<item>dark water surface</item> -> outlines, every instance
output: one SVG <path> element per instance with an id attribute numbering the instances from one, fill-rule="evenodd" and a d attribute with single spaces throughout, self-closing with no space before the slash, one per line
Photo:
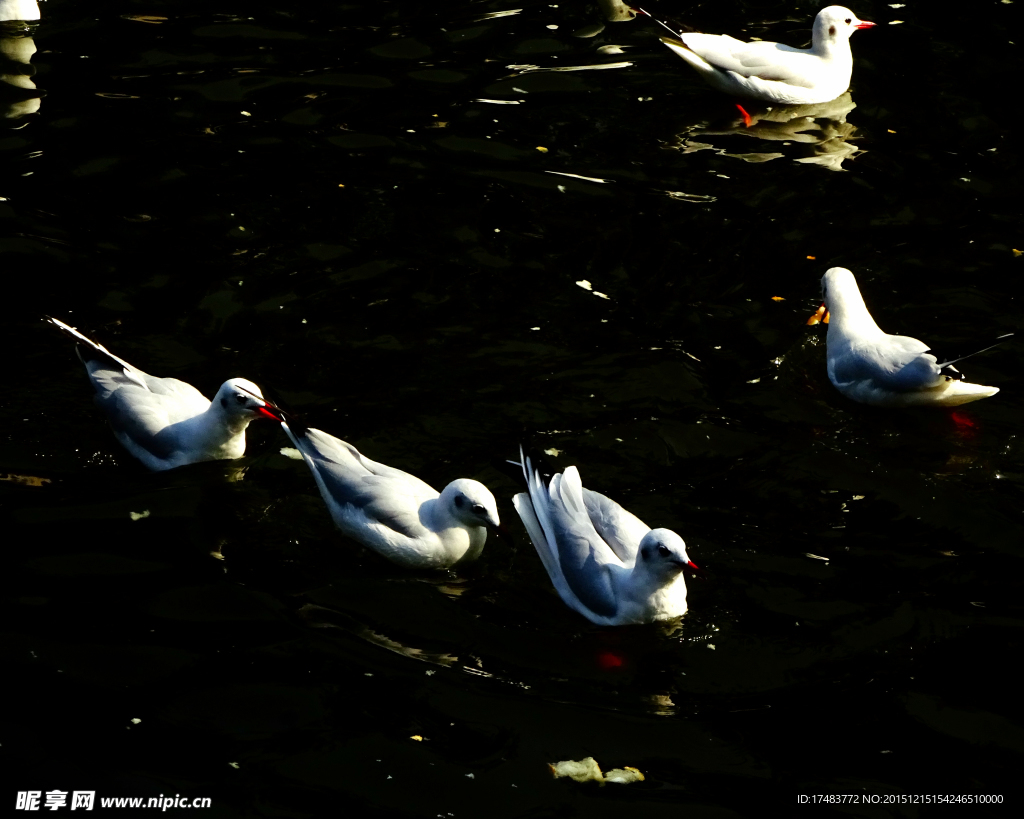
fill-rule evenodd
<path id="1" fill-rule="evenodd" d="M 804 326 L 828 266 L 852 268 L 880 325 L 961 353 L 1019 327 L 1024 283 L 1020 145 L 1003 79 L 1020 73 L 1020 4 L 980 1 L 953 20 L 925 3 L 852 5 L 879 28 L 855 34 L 852 101 L 781 134 L 737 132 L 728 101 L 708 90 L 660 42 L 651 22 L 613 23 L 590 39 L 572 33 L 602 20 L 594 3 L 268 2 L 48 0 L 34 35 L 38 113 L 24 84 L 1 98 L 10 111 L 0 132 L 0 256 L 9 354 L 0 408 L 5 710 L 0 737 L 5 802 L 24 789 L 96 790 L 100 796 L 208 795 L 218 816 L 425 816 L 486 817 L 822 815 L 830 809 L 797 805 L 798 794 L 1003 794 L 1013 802 L 1024 748 L 1020 693 L 1023 462 L 1019 343 L 967 362 L 967 377 L 1003 391 L 958 411 L 877 411 L 844 401 L 825 378 L 824 329 Z M 305 466 L 278 454 L 286 438 L 269 424 L 251 427 L 247 458 L 151 475 L 119 447 L 95 408 L 71 344 L 39 320 L 44 313 L 66 318 L 145 370 L 188 380 L 210 395 L 227 376 L 244 375 L 314 424 L 439 487 L 461 475 L 489 484 L 511 536 L 489 542 L 477 569 L 425 578 L 401 572 L 337 535 Z M 621 502 L 650 524 L 675 528 L 710 578 L 690 583 L 690 609 L 679 630 L 592 627 L 558 599 L 509 502 L 520 483 L 502 464 L 524 444 Z M 802 44 L 818 3 L 659 2 L 650 10 L 712 30 Z M 551 778 L 545 763 L 593 755 L 604 767 L 638 766 L 646 782 L 601 788 Z M 868 816 L 967 815 L 968 807 L 856 806 L 834 812 Z M 631 67 L 573 72 L 515 72 L 508 65 L 579 66 L 627 60 Z"/>

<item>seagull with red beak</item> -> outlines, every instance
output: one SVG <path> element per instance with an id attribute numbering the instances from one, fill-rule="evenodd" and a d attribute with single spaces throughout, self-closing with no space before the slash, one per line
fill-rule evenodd
<path id="1" fill-rule="evenodd" d="M 682 569 L 700 570 L 688 557 L 683 539 L 671 529 L 652 529 L 609 497 L 584 487 L 575 465 L 553 476 L 547 485 L 521 450 L 520 457 L 528 491 L 513 496 L 514 505 L 557 592 L 568 606 L 597 625 L 641 624 L 676 618 L 687 612 L 687 590 Z"/>
<path id="2" fill-rule="evenodd" d="M 60 320 L 49 317 L 49 322 L 76 341 L 78 354 L 96 391 L 95 401 L 105 411 L 118 441 L 135 457 L 152 470 L 165 470 L 200 461 L 241 458 L 245 451 L 245 430 L 251 421 L 262 417 L 282 421 L 279 410 L 264 399 L 258 386 L 247 379 L 234 378 L 224 382 L 211 403 L 193 386 L 177 379 L 151 376 L 111 353 L 106 348 Z"/>
<path id="3" fill-rule="evenodd" d="M 852 56 L 849 40 L 855 30 L 874 27 L 875 23 L 859 20 L 847 7 L 831 6 L 819 11 L 813 23 L 811 48 L 804 49 L 766 41 L 744 42 L 729 36 L 698 33 L 682 33 L 676 38 L 663 37 L 662 41 L 696 70 L 705 81 L 714 88 L 731 95 L 765 101 L 770 104 L 789 105 L 816 104 L 833 100 L 848 90 L 852 72 Z"/>

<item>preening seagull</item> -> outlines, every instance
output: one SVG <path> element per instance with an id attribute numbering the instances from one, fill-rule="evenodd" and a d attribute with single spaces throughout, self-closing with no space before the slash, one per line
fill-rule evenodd
<path id="1" fill-rule="evenodd" d="M 827 371 L 830 380 L 843 395 L 856 401 L 876 406 L 959 405 L 994 395 L 1000 389 L 965 382 L 954 364 L 977 353 L 940 362 L 927 344 L 915 338 L 887 334 L 880 329 L 869 313 L 852 271 L 836 267 L 826 271 L 821 282 L 824 305 L 828 312 L 827 353 Z"/>
<path id="2" fill-rule="evenodd" d="M 528 489 L 512 500 L 558 593 L 568 606 L 598 625 L 619 625 L 645 623 L 677 617 L 687 612 L 687 590 L 682 572 L 684 567 L 699 568 L 689 560 L 683 539 L 670 529 L 652 529 L 617 503 L 597 492 L 583 488 L 576 466 L 554 475 L 546 488 L 538 471 L 521 452 L 521 462 Z"/>
<path id="3" fill-rule="evenodd" d="M 96 391 L 95 402 L 106 412 L 116 437 L 127 450 L 151 470 L 165 470 L 200 461 L 240 458 L 246 450 L 245 430 L 252 420 L 262 417 L 281 420 L 274 406 L 264 400 L 258 386 L 247 379 L 233 378 L 223 383 L 212 403 L 191 385 L 177 379 L 152 376 L 114 355 L 104 347 L 58 319 L 48 318 L 49 322 L 77 341 L 78 354 Z"/>
<path id="4" fill-rule="evenodd" d="M 342 532 L 396 563 L 415 569 L 443 569 L 475 560 L 483 549 L 489 528 L 498 528 L 499 519 L 494 496 L 482 483 L 471 479 L 457 479 L 448 484 L 440 494 L 417 477 L 366 458 L 351 444 L 318 430 L 305 427 L 287 415 L 283 427 L 310 469 L 333 519 Z"/>

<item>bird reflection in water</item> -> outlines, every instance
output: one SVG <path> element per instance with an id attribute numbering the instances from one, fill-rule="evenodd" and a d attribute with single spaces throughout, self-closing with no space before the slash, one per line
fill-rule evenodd
<path id="1" fill-rule="evenodd" d="M 856 106 L 849 91 L 832 101 L 814 104 L 770 107 L 751 104 L 747 108 L 751 121 L 748 127 L 733 107 L 730 118 L 689 126 L 678 135 L 676 147 L 686 153 L 710 149 L 721 155 L 741 159 L 748 162 L 763 162 L 787 156 L 787 153 L 775 151 L 753 152 L 735 152 L 701 140 L 707 137 L 740 135 L 766 141 L 781 142 L 785 148 L 796 144 L 804 155 L 792 157 L 795 162 L 818 165 L 833 171 L 843 171 L 842 163 L 865 152 L 851 143 L 858 128 L 845 118 Z"/>
<path id="2" fill-rule="evenodd" d="M 39 20 L 39 11 L 35 0 L 0 0 L 0 118 L 7 127 L 20 128 L 28 123 L 26 118 L 37 113 L 40 107 L 40 94 L 32 78 L 35 72 L 30 60 L 37 50 L 27 21 Z"/>

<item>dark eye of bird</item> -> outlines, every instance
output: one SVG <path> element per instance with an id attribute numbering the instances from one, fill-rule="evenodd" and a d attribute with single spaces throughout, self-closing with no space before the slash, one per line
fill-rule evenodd
<path id="1" fill-rule="evenodd" d="M 666 557 L 670 555 L 670 551 L 667 547 L 663 545 L 658 545 L 658 552 L 662 557 Z"/>
<path id="2" fill-rule="evenodd" d="M 851 24 L 852 20 L 851 18 L 847 18 L 845 21 L 846 24 Z"/>
<path id="3" fill-rule="evenodd" d="M 240 405 L 245 405 L 247 401 L 247 397 L 241 394 L 236 394 L 235 398 L 236 402 Z"/>
<path id="4" fill-rule="evenodd" d="M 476 514 L 482 514 L 486 511 L 483 506 L 476 503 L 471 510 Z"/>

